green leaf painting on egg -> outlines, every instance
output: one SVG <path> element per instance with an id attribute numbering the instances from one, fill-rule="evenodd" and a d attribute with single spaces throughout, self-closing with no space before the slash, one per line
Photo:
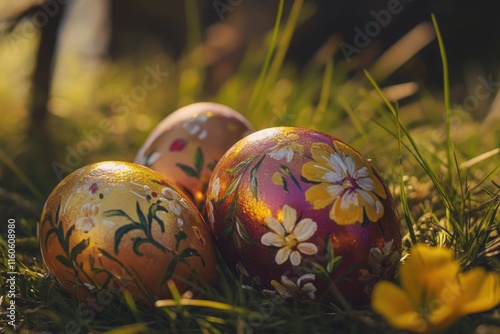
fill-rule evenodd
<path id="1" fill-rule="evenodd" d="M 60 216 L 61 204 L 59 203 L 56 213 L 55 222 L 50 213 L 42 223 L 42 224 L 49 223 L 51 228 L 46 234 L 44 242 L 46 247 L 48 247 L 48 241 L 51 235 L 55 235 L 65 255 L 59 255 L 55 257 L 62 265 L 74 271 L 75 275 L 77 275 L 78 271 L 83 269 L 81 265 L 76 263 L 77 258 L 89 245 L 89 238 L 82 239 L 78 244 L 71 248 L 70 247 L 70 243 L 71 237 L 77 226 L 73 225 L 65 232 L 61 221 L 59 220 Z"/>
<path id="2" fill-rule="evenodd" d="M 194 167 L 190 166 L 180 163 L 176 163 L 176 167 L 177 165 L 186 175 L 190 177 L 194 177 L 198 179 L 200 179 L 204 166 L 204 156 L 202 151 L 200 147 L 197 147 L 195 153 L 193 161 Z"/>
<path id="3" fill-rule="evenodd" d="M 228 171 L 229 174 L 234 175 L 234 179 L 224 192 L 220 198 L 216 199 L 216 202 L 221 203 L 230 200 L 230 210 L 223 220 L 228 223 L 221 233 L 225 237 L 232 236 L 232 239 L 238 251 L 241 251 L 241 240 L 242 240 L 251 245 L 254 243 L 249 236 L 243 224 L 239 223 L 239 219 L 235 214 L 237 209 L 236 205 L 238 196 L 240 183 L 243 177 L 248 171 L 253 162 L 258 158 L 260 154 L 256 154 L 249 157 L 239 163 Z M 249 175 L 252 193 L 255 199 L 258 199 L 258 186 L 257 173 L 260 166 L 266 157 L 266 154 L 263 154 L 254 166 L 250 170 L 250 175 Z"/>
<path id="4" fill-rule="evenodd" d="M 161 234 L 165 233 L 165 229 L 163 221 L 156 216 L 156 212 L 161 211 L 166 213 L 170 212 L 167 208 L 161 205 L 162 201 L 158 200 L 149 205 L 148 214 L 145 215 L 138 201 L 136 201 L 136 211 L 137 219 L 135 220 L 123 210 L 109 210 L 102 213 L 106 217 L 122 217 L 131 222 L 122 226 L 116 230 L 114 238 L 114 251 L 117 256 L 120 250 L 120 245 L 127 234 L 137 230 L 144 236 L 138 236 L 134 235 L 131 239 L 134 253 L 138 256 L 144 256 L 140 249 L 143 244 L 151 244 L 162 252 L 175 256 L 169 264 L 161 284 L 163 284 L 172 277 L 178 264 L 181 263 L 189 264 L 186 259 L 192 257 L 199 257 L 203 267 L 205 265 L 205 261 L 199 251 L 191 247 L 181 248 L 181 242 L 187 239 L 187 234 L 182 228 L 174 235 L 175 241 L 174 249 L 167 248 L 155 239 L 152 226 L 155 221 L 160 225 Z M 176 201 L 172 197 L 169 201 Z"/>

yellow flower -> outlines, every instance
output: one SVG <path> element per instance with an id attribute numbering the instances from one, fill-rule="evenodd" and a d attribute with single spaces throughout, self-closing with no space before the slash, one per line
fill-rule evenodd
<path id="1" fill-rule="evenodd" d="M 475 268 L 465 273 L 461 273 L 459 265 L 454 259 L 451 251 L 447 249 L 430 247 L 422 244 L 417 244 L 412 248 L 408 259 L 400 268 L 401 288 L 387 281 L 381 281 L 375 285 L 372 295 L 372 305 L 374 310 L 382 315 L 393 327 L 418 333 L 432 333 L 443 330 L 461 317 L 471 313 L 486 311 L 500 305 L 500 275 L 496 273 L 488 273 L 482 268 Z"/>
<path id="2" fill-rule="evenodd" d="M 307 180 L 320 183 L 310 187 L 305 193 L 307 201 L 313 205 L 314 209 L 321 209 L 331 204 L 330 219 L 341 225 L 350 225 L 357 222 L 365 224 L 365 216 L 372 222 L 378 221 L 384 214 L 384 208 L 379 198 L 386 198 L 386 194 L 382 184 L 374 175 L 369 164 L 356 156 L 352 155 L 352 150 L 344 144 L 336 142 L 337 152 L 329 144 L 315 143 L 310 147 L 313 160 L 303 165 L 302 174 Z"/>
<path id="3" fill-rule="evenodd" d="M 297 218 L 297 211 L 288 205 L 284 205 L 283 210 L 283 223 L 279 222 L 275 217 L 267 217 L 265 220 L 267 227 L 273 232 L 268 232 L 261 237 L 261 243 L 266 246 L 278 247 L 279 249 L 276 254 L 275 259 L 276 263 L 280 265 L 287 261 L 289 257 L 293 266 L 297 266 L 301 263 L 302 257 L 301 253 L 308 255 L 313 255 L 317 253 L 318 249 L 316 245 L 308 242 L 304 242 L 313 236 L 317 229 L 317 224 L 309 218 L 305 218 L 301 220 L 296 224 Z"/>
<path id="4" fill-rule="evenodd" d="M 295 153 L 302 155 L 303 153 L 303 146 L 295 142 L 300 138 L 297 134 L 290 133 L 292 134 L 287 134 L 285 138 L 279 138 L 276 145 L 270 149 L 269 156 L 276 160 L 282 160 L 284 157 L 289 164 L 293 158 Z"/>

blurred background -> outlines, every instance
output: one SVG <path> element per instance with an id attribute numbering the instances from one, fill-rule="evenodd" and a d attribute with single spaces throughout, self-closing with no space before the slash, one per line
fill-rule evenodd
<path id="1" fill-rule="evenodd" d="M 316 128 L 338 136 L 375 160 L 378 166 L 393 164 L 397 156 L 386 144 L 391 136 L 374 137 L 367 122 L 378 108 L 366 104 L 371 88 L 362 72 L 368 68 L 391 99 L 398 102 L 404 122 L 430 146 L 443 141 L 443 88 L 442 63 L 431 20 L 431 13 L 435 14 L 444 40 L 449 67 L 450 91 L 456 144 L 467 141 L 468 145 L 460 151 L 465 160 L 498 146 L 500 104 L 498 100 L 500 45 L 499 2 L 492 0 L 474 2 L 459 0 L 430 1 L 390 0 L 363 1 L 303 0 L 290 44 L 280 49 L 291 13 L 298 3 L 285 0 L 274 57 L 284 50 L 284 59 L 275 77 L 255 99 L 255 88 L 270 45 L 279 7 L 278 1 L 238 0 L 133 1 L 129 0 L 0 0 L 0 213 L 4 222 L 9 217 L 37 220 L 46 197 L 59 180 L 72 171 L 89 163 L 104 160 L 131 160 L 152 128 L 164 117 L 179 107 L 198 101 L 215 101 L 229 105 L 247 116 L 257 129 L 278 125 L 293 125 Z M 472 143 L 467 133 L 482 133 Z"/>

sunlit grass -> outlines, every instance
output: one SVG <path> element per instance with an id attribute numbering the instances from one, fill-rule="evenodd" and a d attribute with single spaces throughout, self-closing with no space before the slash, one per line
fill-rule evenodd
<path id="1" fill-rule="evenodd" d="M 300 18 L 301 1 L 295 1 L 290 15 L 285 18 L 279 8 L 275 28 L 263 39 L 267 42 L 255 41 L 248 50 L 237 72 L 227 80 L 214 97 L 203 90 L 207 74 L 200 59 L 199 34 L 191 25 L 189 48 L 179 61 L 159 52 L 143 53 L 137 61 L 123 60 L 113 63 L 105 60 L 87 72 L 79 70 L 81 59 L 71 57 L 60 60 L 72 75 L 58 77 L 50 107 L 50 133 L 57 161 L 65 162 L 67 146 L 74 147 L 84 138 L 83 131 L 99 130 L 99 122 L 107 118 L 113 125 L 112 130 L 102 133 L 102 140 L 75 168 L 100 160 L 131 160 L 149 132 L 162 118 L 180 106 L 203 99 L 224 103 L 245 114 L 258 129 L 282 125 L 307 127 L 323 131 L 343 139 L 369 158 L 388 183 L 398 203 L 405 235 L 405 251 L 416 241 L 453 248 L 460 262 L 468 268 L 479 265 L 499 272 L 500 237 L 499 232 L 500 183 L 498 158 L 499 128 L 483 133 L 484 125 L 450 107 L 449 87 L 445 80 L 444 97 L 427 91 L 415 83 L 386 87 L 382 79 L 374 79 L 369 71 L 352 76 L 352 69 L 346 61 L 334 55 L 339 41 L 328 41 L 326 56 L 320 54 L 303 71 L 284 60 L 289 41 Z M 111 301 L 97 310 L 90 310 L 61 292 L 53 278 L 47 276 L 42 264 L 36 240 L 37 209 L 44 204 L 37 192 L 59 181 L 52 172 L 43 179 L 31 178 L 33 167 L 16 162 L 27 152 L 18 146 L 29 142 L 29 134 L 23 133 L 27 112 L 27 95 L 26 80 L 32 64 L 32 52 L 37 42 L 35 38 L 15 57 L 4 44 L 0 49 L 0 60 L 12 65 L 1 67 L 5 74 L 0 76 L 0 110 L 16 110 L 11 113 L 2 113 L 0 175 L 13 175 L 14 180 L 0 184 L 0 188 L 18 196 L 0 195 L 0 208 L 14 208 L 19 222 L 17 245 L 19 326 L 28 330 L 55 332 L 70 331 L 120 333 L 197 331 L 208 333 L 231 332 L 337 332 L 341 333 L 390 332 L 388 326 L 367 307 L 350 308 L 334 303 L 319 304 L 301 301 L 286 302 L 280 299 L 269 299 L 256 292 L 243 289 L 238 277 L 233 277 L 223 263 L 219 266 L 216 286 L 195 287 L 201 294 L 180 296 L 173 283 L 168 284 L 174 298 L 158 302 L 156 309 L 150 309 L 136 304 L 129 295 L 114 295 Z M 123 96 L 142 83 L 148 67 L 159 67 L 170 74 L 142 100 L 128 106 Z M 469 330 L 487 324 L 500 325 L 500 318 L 492 312 L 485 315 L 464 317 L 458 325 Z M 7 272 L 6 243 L 2 234 L 0 271 Z M 127 113 L 112 107 L 117 102 L 129 108 Z M 444 65 L 444 43 L 436 30 Z M 450 123 L 452 115 L 462 115 L 461 123 Z M 0 324 L 6 326 L 6 318 L 1 317 Z M 6 277 L 0 276 L 1 287 Z"/>

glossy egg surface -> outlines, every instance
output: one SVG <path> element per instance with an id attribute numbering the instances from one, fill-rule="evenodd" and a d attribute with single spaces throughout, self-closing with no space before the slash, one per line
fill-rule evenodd
<path id="1" fill-rule="evenodd" d="M 242 276 L 246 283 L 268 294 L 278 294 L 284 297 L 297 297 L 317 300 L 333 295 L 336 286 L 345 297 L 355 304 L 367 303 L 374 283 L 381 279 L 393 279 L 400 257 L 402 240 L 400 224 L 391 194 L 380 175 L 361 154 L 339 139 L 326 134 L 308 129 L 289 127 L 275 127 L 256 132 L 239 141 L 221 158 L 212 175 L 207 192 L 207 209 L 210 228 L 223 257 L 238 277 Z"/>
<path id="2" fill-rule="evenodd" d="M 232 145 L 245 136 L 252 132 L 252 126 L 240 113 L 224 105 L 208 102 L 200 102 L 183 107 L 170 114 L 154 128 L 144 144 L 137 154 L 134 161 L 139 164 L 149 167 L 171 180 L 190 197 L 201 211 L 205 203 L 205 194 L 207 185 L 214 167 L 222 156 Z"/>
<path id="3" fill-rule="evenodd" d="M 92 293 L 105 290 L 119 293 L 126 288 L 137 301 L 151 303 L 158 299 L 170 297 L 166 282 L 172 278 L 181 291 L 190 289 L 189 281 L 202 281 L 210 285 L 214 281 L 216 266 L 216 254 L 214 244 L 204 221 L 194 204 L 174 185 L 159 174 L 146 167 L 126 162 L 109 161 L 89 165 L 75 171 L 62 180 L 50 194 L 45 204 L 39 226 L 39 238 L 42 256 L 46 267 L 66 291 L 85 300 L 92 297 Z"/>

